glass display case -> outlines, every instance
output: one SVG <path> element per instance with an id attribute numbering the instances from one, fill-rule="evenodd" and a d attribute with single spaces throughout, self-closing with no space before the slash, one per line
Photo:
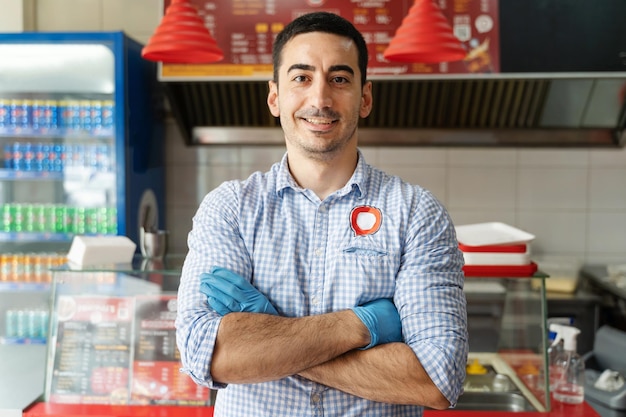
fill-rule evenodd
<path id="1" fill-rule="evenodd" d="M 160 261 L 135 257 L 132 264 L 73 269 L 65 265 L 53 269 L 53 299 L 45 385 L 45 402 L 40 405 L 40 415 L 68 412 L 67 406 L 78 405 L 96 408 L 100 405 L 189 406 L 189 412 L 213 404 L 215 392 L 196 386 L 186 375 L 178 373 L 179 359 L 175 344 L 174 322 L 176 307 L 176 296 L 183 259 L 182 255 L 171 255 Z M 464 393 L 452 413 L 462 413 L 465 409 L 504 412 L 546 413 L 550 410 L 547 368 L 545 274 L 537 273 L 531 277 L 467 277 L 465 289 L 468 302 L 470 349 Z"/>
<path id="2" fill-rule="evenodd" d="M 470 350 L 464 392 L 459 401 L 458 410 L 536 411 L 541 412 L 549 411 L 551 407 L 548 382 L 546 313 L 545 274 L 539 272 L 530 277 L 512 277 L 508 278 L 490 277 L 466 277 L 465 286 L 468 308 L 468 324 L 470 340 Z"/>
<path id="3" fill-rule="evenodd" d="M 74 269 L 68 266 L 55 269 L 52 290 L 53 297 L 44 399 L 48 402 L 66 404 L 147 405 L 205 406 L 211 404 L 211 390 L 197 385 L 187 375 L 180 372 L 180 357 L 175 341 L 176 293 L 180 276 L 180 263 L 177 257 L 169 257 L 166 262 L 137 257 L 133 264 Z"/>

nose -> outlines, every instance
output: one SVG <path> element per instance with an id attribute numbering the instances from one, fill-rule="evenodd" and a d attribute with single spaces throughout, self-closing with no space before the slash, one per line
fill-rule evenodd
<path id="1" fill-rule="evenodd" d="M 332 107 L 332 94 L 331 87 L 327 81 L 322 78 L 317 78 L 313 83 L 310 90 L 310 102 L 313 107 L 320 109 Z"/>

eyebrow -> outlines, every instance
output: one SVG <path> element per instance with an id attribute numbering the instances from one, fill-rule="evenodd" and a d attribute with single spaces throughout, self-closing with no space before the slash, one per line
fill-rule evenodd
<path id="1" fill-rule="evenodd" d="M 353 76 L 355 74 L 353 68 L 348 65 L 335 65 L 330 67 L 330 72 L 339 72 L 344 71 L 349 73 Z M 305 64 L 294 64 L 289 67 L 288 73 L 292 71 L 297 70 L 314 71 L 315 67 L 311 65 Z"/>

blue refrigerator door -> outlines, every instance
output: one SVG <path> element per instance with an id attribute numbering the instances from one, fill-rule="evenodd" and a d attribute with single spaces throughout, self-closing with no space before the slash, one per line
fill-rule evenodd
<path id="1" fill-rule="evenodd" d="M 162 100 L 154 63 L 141 59 L 141 45 L 121 32 L 57 33 L 34 33 L 0 34 L 0 141 L 3 151 L 0 161 L 0 252 L 38 258 L 36 254 L 53 252 L 61 254 L 67 251 L 75 235 L 125 235 L 138 244 L 139 227 L 143 225 L 165 229 Z M 26 266 L 33 260 L 25 259 Z"/>

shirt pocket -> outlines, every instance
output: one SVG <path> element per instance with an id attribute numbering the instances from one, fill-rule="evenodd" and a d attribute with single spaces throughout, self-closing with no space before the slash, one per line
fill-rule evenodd
<path id="1" fill-rule="evenodd" d="M 367 244 L 355 244 L 352 242 L 340 248 L 339 255 L 338 269 L 345 273 L 341 275 L 351 278 L 353 288 L 358 289 L 357 298 L 362 302 L 380 298 L 388 298 L 393 296 L 395 285 L 395 278 L 397 267 L 395 258 L 390 250 L 375 245 Z"/>

